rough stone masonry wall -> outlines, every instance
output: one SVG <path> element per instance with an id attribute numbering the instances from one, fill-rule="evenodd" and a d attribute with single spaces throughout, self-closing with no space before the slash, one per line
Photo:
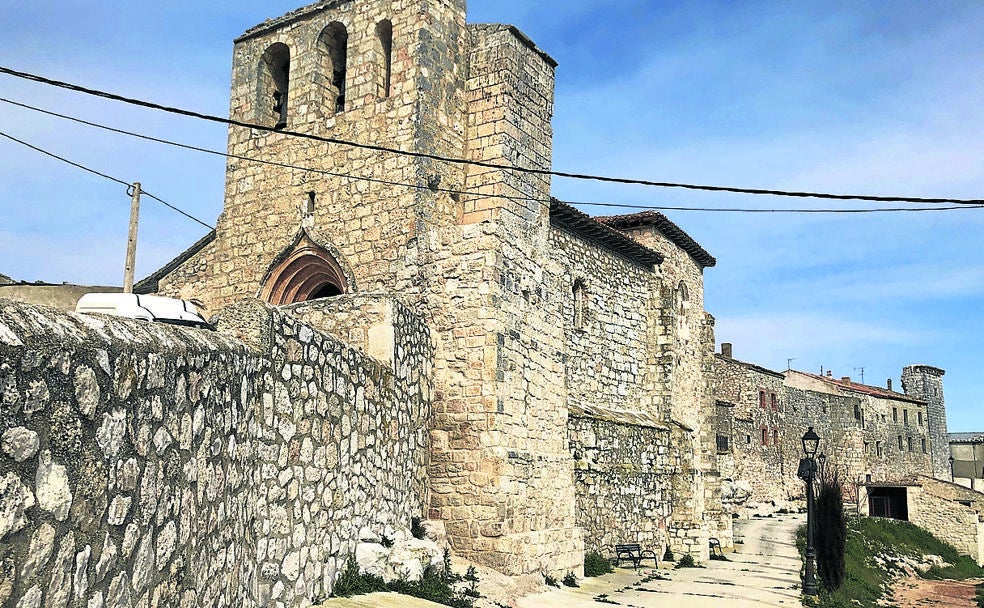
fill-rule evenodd
<path id="1" fill-rule="evenodd" d="M 665 421 L 669 413 L 662 410 L 661 389 L 663 384 L 650 368 L 654 346 L 650 339 L 660 321 L 658 311 L 660 278 L 653 268 L 644 268 L 617 255 L 560 227 L 553 227 L 550 232 L 550 253 L 563 267 L 562 283 L 557 295 L 562 304 L 563 327 L 566 337 L 568 405 L 583 412 L 598 408 L 604 411 L 615 410 L 640 412 Z M 580 318 L 576 320 L 575 283 L 580 286 Z"/>
<path id="2" fill-rule="evenodd" d="M 231 158 L 227 166 L 224 209 L 217 222 L 215 241 L 160 280 L 160 294 L 200 298 L 213 312 L 239 299 L 257 296 L 278 256 L 291 247 L 302 225 L 314 228 L 323 239 L 318 243 L 355 274 L 350 290 L 389 291 L 411 298 L 422 289 L 417 242 L 431 227 L 453 225 L 460 214 L 460 205 L 445 194 L 427 189 L 428 183 L 459 190 L 464 176 L 459 168 L 412 157 L 302 139 L 282 133 L 230 127 L 228 142 L 229 154 L 312 169 L 307 171 Z M 462 157 L 465 127 L 461 92 L 465 66 L 460 60 L 464 38 L 464 0 L 363 0 L 320 3 L 255 27 L 235 42 L 229 115 L 236 120 L 256 123 L 273 104 L 272 98 L 262 97 L 259 73 L 263 54 L 274 44 L 285 44 L 290 52 L 287 130 L 356 142 L 456 157 Z M 334 22 L 344 25 L 348 35 L 345 108 L 336 113 L 326 52 L 318 37 Z M 392 22 L 392 83 L 389 97 L 380 97 L 375 82 L 380 58 L 375 26 L 386 18 Z M 314 213 L 306 212 L 309 191 L 315 193 Z"/>
<path id="3" fill-rule="evenodd" d="M 659 269 L 662 275 L 659 331 L 654 338 L 659 347 L 654 354 L 653 370 L 664 388 L 662 409 L 671 413 L 671 417 L 690 438 L 689 456 L 681 465 L 689 474 L 674 476 L 674 519 L 679 530 L 672 535 L 685 541 L 672 547 L 675 552 L 695 551 L 695 558 L 707 559 L 707 536 L 717 535 L 725 546 L 729 545 L 733 536 L 730 516 L 722 512 L 720 476 L 716 457 L 714 425 L 715 411 L 712 383 L 714 347 L 713 318 L 704 310 L 703 269 L 689 254 L 652 226 L 625 231 L 631 238 L 663 254 L 665 258 Z"/>
<path id="4" fill-rule="evenodd" d="M 558 226 L 550 231 L 551 253 L 564 269 L 559 290 L 563 303 L 563 325 L 566 337 L 568 404 L 570 411 L 568 438 L 575 462 L 574 479 L 577 498 L 576 519 L 584 530 L 586 547 L 609 555 L 615 543 L 636 542 L 661 551 L 668 543 L 669 520 L 672 509 L 673 465 L 691 452 L 673 443 L 662 398 L 664 387 L 659 371 L 651 369 L 660 321 L 659 276 L 654 268 L 644 268 Z M 575 297 L 582 298 L 580 315 L 575 312 Z M 574 295 L 575 281 L 581 286 L 581 293 Z"/>
<path id="5" fill-rule="evenodd" d="M 615 544 L 638 542 L 645 548 L 655 551 L 661 557 L 667 544 L 672 501 L 671 496 L 674 454 L 670 444 L 670 430 L 664 426 L 645 425 L 616 419 L 604 420 L 597 417 L 570 416 L 568 427 L 569 440 L 575 461 L 575 482 L 577 486 L 577 523 L 584 529 L 586 550 L 593 550 L 609 556 L 613 554 Z"/>
<path id="6" fill-rule="evenodd" d="M 445 520 L 456 552 L 510 574 L 546 572 L 555 576 L 579 569 L 584 554 L 580 531 L 575 525 L 572 465 L 564 431 L 567 419 L 557 272 L 547 256 L 548 208 L 546 204 L 465 195 L 460 227 L 434 231 L 430 241 L 429 294 L 436 334 L 435 383 L 431 516 Z M 500 26 L 471 26 L 466 86 L 468 157 L 497 163 L 549 168 L 554 65 L 511 28 Z M 549 181 L 546 177 L 469 167 L 467 186 L 486 194 L 549 198 Z"/>
<path id="7" fill-rule="evenodd" d="M 946 416 L 942 377 L 946 373 L 942 369 L 926 365 L 913 365 L 903 368 L 901 380 L 906 395 L 926 402 L 927 428 L 930 445 L 930 453 L 934 478 L 944 480 L 950 479 L 949 453 Z"/>
<path id="8" fill-rule="evenodd" d="M 787 462 L 783 457 L 782 447 L 787 433 L 797 436 L 798 425 L 787 426 L 788 407 L 783 387 L 783 375 L 718 354 L 715 358 L 714 382 L 716 399 L 728 402 L 730 428 L 718 429 L 727 433 L 729 444 L 727 450 L 718 450 L 718 460 L 727 463 L 726 488 L 722 498 L 729 510 L 739 509 L 748 501 L 760 503 L 785 501 L 789 499 L 790 489 L 802 485 L 795 480 L 796 463 Z M 765 393 L 764 408 L 760 401 L 760 391 Z"/>
<path id="9" fill-rule="evenodd" d="M 0 383 L 2 387 L 0 484 L 0 598 L 19 608 L 79 605 L 102 606 L 193 605 L 304 606 L 324 596 L 364 527 L 404 526 L 422 511 L 426 472 L 417 454 L 426 440 L 425 407 L 382 366 L 289 317 L 253 301 L 228 310 L 221 333 L 169 327 L 125 319 L 68 314 L 2 300 L 0 304 Z"/>
<path id="10" fill-rule="evenodd" d="M 813 426 L 821 439 L 820 451 L 828 454 L 830 466 L 835 467 L 844 483 L 846 500 L 857 500 L 856 490 L 869 474 L 873 481 L 893 481 L 910 474 L 929 474 L 932 470 L 929 454 L 923 454 L 921 439 L 929 438 L 925 426 L 918 425 L 919 413 L 925 410 L 922 404 L 903 397 L 891 398 L 874 396 L 797 372 L 787 372 L 785 391 L 790 410 L 789 416 L 790 432 L 784 445 L 784 459 L 791 468 L 802 456 L 800 436 L 808 426 Z M 897 441 L 900 435 L 903 441 L 901 450 Z M 910 437 L 912 441 L 912 451 L 908 450 Z M 793 484 L 794 488 L 803 488 L 802 484 Z"/>
<path id="11" fill-rule="evenodd" d="M 959 504 L 952 499 L 938 496 L 931 487 L 911 486 L 907 488 L 909 521 L 955 547 L 960 554 L 971 556 L 979 565 L 984 566 L 984 527 L 979 510 Z"/>

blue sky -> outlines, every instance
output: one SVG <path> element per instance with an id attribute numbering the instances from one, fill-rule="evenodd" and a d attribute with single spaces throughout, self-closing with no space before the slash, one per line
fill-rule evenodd
<path id="1" fill-rule="evenodd" d="M 984 2 L 686 2 L 567 0 L 562 3 L 525 0 L 471 0 L 469 21 L 514 23 L 559 61 L 555 114 L 554 165 L 558 170 L 638 177 L 661 181 L 868 194 L 984 198 Z M 665 212 L 716 256 L 720 264 L 706 272 L 706 308 L 717 317 L 717 340 L 734 342 L 736 357 L 781 370 L 791 357 L 793 367 L 816 373 L 827 369 L 880 385 L 907 364 L 924 363 L 943 367 L 950 431 L 982 430 L 979 351 L 984 349 L 984 263 L 981 259 L 984 209 L 857 215 L 798 215 Z M 212 114 L 227 115 L 232 39 L 254 24 L 298 7 L 293 1 L 72 3 L 39 1 L 2 3 L 2 65 Z M 121 281 L 129 200 L 122 187 L 45 158 L 0 138 L 0 271 L 17 279 L 115 285 Z M 211 223 L 222 209 L 223 160 L 107 134 L 0 104 L 0 130 L 128 181 L 141 181 L 147 190 Z M 220 150 L 226 145 L 224 128 L 131 108 L 0 76 L 0 95 L 108 124 Z M 642 205 L 773 208 L 859 206 L 853 203 L 819 202 L 616 186 L 556 179 L 553 190 L 560 199 Z M 204 228 L 144 199 L 137 275 L 145 276 L 203 235 Z M 592 214 L 621 213 L 622 209 L 582 207 Z"/>

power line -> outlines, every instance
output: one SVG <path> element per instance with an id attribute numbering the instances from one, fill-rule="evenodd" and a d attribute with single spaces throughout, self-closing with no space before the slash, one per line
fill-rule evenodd
<path id="1" fill-rule="evenodd" d="M 45 155 L 90 173 L 125 186 L 129 195 L 132 185 L 125 181 L 101 172 L 31 144 L 8 134 L 4 132 L 0 131 L 0 136 L 10 140 Z M 152 199 L 213 231 L 214 227 L 200 220 L 177 207 L 146 191 L 142 191 L 143 194 Z"/>
<path id="2" fill-rule="evenodd" d="M 821 193 L 815 192 L 688 184 L 586 174 L 505 165 L 484 161 L 462 159 L 415 151 L 408 151 L 389 147 L 303 133 L 201 113 L 111 93 L 0 66 L 0 73 L 44 84 L 142 107 L 228 125 L 284 134 L 290 136 L 357 148 L 455 164 L 509 170 L 538 175 L 633 185 L 743 194 L 838 200 L 858 200 L 872 202 L 914 203 L 925 204 L 957 204 L 978 206 L 984 203 L 984 199 L 932 198 Z"/>
<path id="3" fill-rule="evenodd" d="M 40 108 L 27 104 L 0 97 L 0 101 L 19 107 L 88 126 L 157 143 L 217 156 L 278 167 L 367 182 L 474 197 L 478 199 L 489 198 L 499 198 L 517 202 L 536 202 L 549 204 L 553 199 L 499 194 L 485 194 L 472 191 L 429 186 L 329 171 L 223 152 L 117 128 Z M 641 205 L 579 201 L 568 201 L 571 205 L 640 209 L 644 210 L 743 213 L 815 214 L 903 212 L 926 211 L 941 211 L 980 208 L 984 205 L 963 205 L 943 207 L 852 209 L 780 209 L 724 208 Z"/>

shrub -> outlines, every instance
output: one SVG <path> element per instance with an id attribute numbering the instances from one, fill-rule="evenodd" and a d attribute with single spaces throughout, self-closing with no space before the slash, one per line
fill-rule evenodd
<path id="1" fill-rule="evenodd" d="M 584 576 L 589 577 L 593 577 L 611 573 L 613 569 L 609 560 L 599 553 L 595 551 L 590 551 L 585 554 L 584 561 Z"/>
<path id="2" fill-rule="evenodd" d="M 556 579 L 552 576 L 548 574 L 544 574 L 544 583 L 548 586 L 556 587 L 560 588 L 560 585 Z"/>
<path id="3" fill-rule="evenodd" d="M 443 572 L 430 566 L 425 569 L 421 580 L 415 581 L 399 580 L 387 583 L 380 577 L 360 572 L 355 557 L 350 554 L 345 568 L 333 587 L 332 597 L 348 597 L 376 592 L 384 592 L 389 591 L 420 598 L 455 608 L 474 608 L 474 598 L 480 597 L 477 588 L 478 579 L 474 567 L 470 567 L 464 578 L 470 583 L 468 587 L 461 591 L 455 589 L 454 584 L 461 581 L 462 577 L 451 573 L 449 553 L 445 553 L 445 568 Z"/>
<path id="4" fill-rule="evenodd" d="M 354 555 L 350 555 L 347 560 L 345 568 L 333 586 L 332 595 L 336 597 L 348 597 L 387 590 L 387 586 L 381 577 L 361 573 Z"/>
<path id="5" fill-rule="evenodd" d="M 573 588 L 579 587 L 576 577 L 573 572 L 568 572 L 564 577 L 562 582 L 565 586 L 570 587 L 575 587 Z"/>
<path id="6" fill-rule="evenodd" d="M 675 569 L 686 568 L 694 568 L 699 567 L 695 560 L 691 554 L 684 554 L 680 559 L 675 566 Z"/>
<path id="7" fill-rule="evenodd" d="M 845 553 L 847 529 L 843 508 L 843 492 L 837 473 L 833 472 L 819 477 L 819 492 L 815 503 L 816 515 L 814 524 L 817 566 L 817 573 L 824 587 L 829 591 L 834 592 L 842 585 L 845 575 Z"/>
<path id="8" fill-rule="evenodd" d="M 670 547 L 668 545 L 665 549 L 663 557 L 663 561 L 667 561 L 671 562 L 674 561 L 674 555 Z"/>
<path id="9" fill-rule="evenodd" d="M 978 608 L 984 608 L 984 583 L 976 585 L 976 600 Z"/>

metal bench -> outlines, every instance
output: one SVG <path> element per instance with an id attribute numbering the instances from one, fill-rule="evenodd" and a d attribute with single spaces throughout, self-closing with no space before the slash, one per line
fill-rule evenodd
<path id="1" fill-rule="evenodd" d="M 649 550 L 642 550 L 640 544 L 636 543 L 620 544 L 615 545 L 615 567 L 623 560 L 631 561 L 636 569 L 637 569 L 643 559 L 652 559 L 654 567 L 658 566 L 657 557 L 653 551 Z"/>
<path id="2" fill-rule="evenodd" d="M 713 558 L 715 556 L 724 557 L 723 550 L 719 539 L 712 537 L 709 540 L 709 546 L 710 554 Z"/>

